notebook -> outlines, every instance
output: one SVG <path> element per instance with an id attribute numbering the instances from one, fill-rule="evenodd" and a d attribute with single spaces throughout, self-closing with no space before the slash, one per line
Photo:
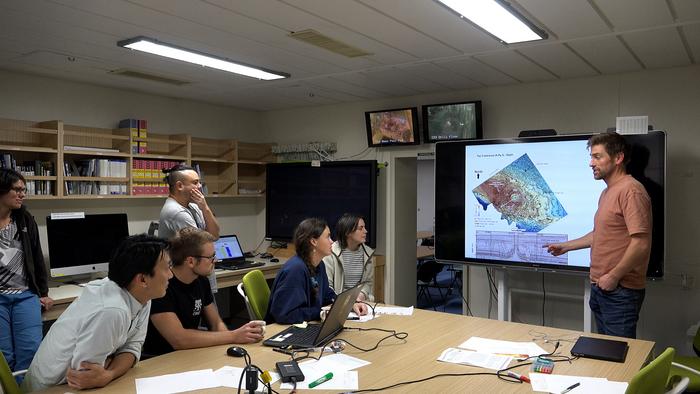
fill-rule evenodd
<path id="1" fill-rule="evenodd" d="M 216 266 L 217 268 L 228 269 L 238 269 L 264 265 L 265 263 L 246 260 L 238 239 L 236 235 L 226 235 L 221 237 L 214 243 L 216 259 L 217 259 Z"/>
<path id="2" fill-rule="evenodd" d="M 570 353 L 575 356 L 618 362 L 624 362 L 629 347 L 627 342 L 621 341 L 589 337 L 581 336 L 574 345 Z"/>
<path id="3" fill-rule="evenodd" d="M 305 328 L 301 328 L 292 326 L 264 341 L 263 344 L 267 346 L 277 347 L 310 348 L 316 347 L 325 344 L 341 332 L 344 324 L 361 290 L 362 282 L 354 287 L 338 295 L 336 299 L 322 324 L 310 324 Z"/>

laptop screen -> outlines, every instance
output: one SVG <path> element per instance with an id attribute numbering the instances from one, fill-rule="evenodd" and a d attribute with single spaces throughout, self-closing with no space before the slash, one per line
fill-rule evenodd
<path id="1" fill-rule="evenodd" d="M 215 242 L 215 252 L 217 260 L 228 260 L 232 259 L 243 258 L 243 252 L 236 235 L 228 235 L 222 236 Z"/>

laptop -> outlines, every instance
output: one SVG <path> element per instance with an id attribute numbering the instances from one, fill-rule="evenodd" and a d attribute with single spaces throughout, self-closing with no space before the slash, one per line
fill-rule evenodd
<path id="1" fill-rule="evenodd" d="M 624 362 L 629 347 L 627 342 L 621 341 L 589 337 L 581 336 L 574 345 L 571 351 L 571 355 L 576 356 L 597 359 L 616 362 Z"/>
<path id="2" fill-rule="evenodd" d="M 347 318 L 361 290 L 362 282 L 356 286 L 338 295 L 330 310 L 327 315 L 326 319 L 320 324 L 310 324 L 305 328 L 301 328 L 292 326 L 264 341 L 263 344 L 267 346 L 276 347 L 308 348 L 318 347 L 325 344 L 340 333 Z"/>
<path id="3" fill-rule="evenodd" d="M 236 235 L 226 235 L 221 237 L 214 243 L 216 259 L 216 268 L 232 270 L 254 267 L 263 265 L 265 263 L 246 260 L 238 239 Z"/>

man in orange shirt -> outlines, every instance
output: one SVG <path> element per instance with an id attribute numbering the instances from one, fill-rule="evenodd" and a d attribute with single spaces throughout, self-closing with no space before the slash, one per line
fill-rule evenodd
<path id="1" fill-rule="evenodd" d="M 645 278 L 650 255 L 652 223 L 650 199 L 644 187 L 625 170 L 630 158 L 630 148 L 624 138 L 615 132 L 598 134 L 590 138 L 588 144 L 591 159 L 590 164 L 595 179 L 604 181 L 608 186 L 601 194 L 594 220 L 594 229 L 583 237 L 562 243 L 545 245 L 549 253 L 556 256 L 574 250 L 591 247 L 590 277 L 591 281 L 591 296 L 589 304 L 594 314 L 599 333 L 604 334 L 632 338 L 636 338 L 636 327 L 645 292 Z"/>

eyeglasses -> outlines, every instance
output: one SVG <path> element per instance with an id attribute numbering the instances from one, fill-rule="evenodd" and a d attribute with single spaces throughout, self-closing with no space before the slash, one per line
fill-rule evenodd
<path id="1" fill-rule="evenodd" d="M 216 254 L 209 256 L 200 256 L 202 255 L 192 256 L 200 259 L 207 259 L 213 262 L 214 261 L 216 260 Z"/>
<path id="2" fill-rule="evenodd" d="M 25 187 L 13 187 L 9 190 L 12 190 L 16 192 L 18 194 L 26 194 L 27 190 Z"/>

